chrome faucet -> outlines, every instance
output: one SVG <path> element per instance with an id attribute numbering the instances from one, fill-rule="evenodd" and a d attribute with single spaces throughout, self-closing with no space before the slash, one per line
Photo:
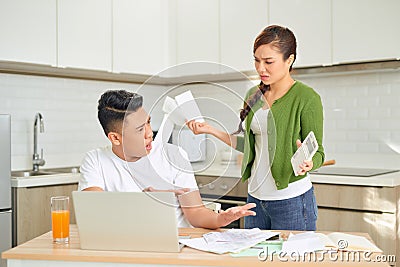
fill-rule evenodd
<path id="1" fill-rule="evenodd" d="M 43 147 L 41 150 L 41 157 L 39 157 L 39 155 L 37 152 L 37 142 L 38 120 L 40 124 L 40 132 L 43 133 L 44 131 L 44 127 L 43 118 L 41 114 L 42 113 L 36 113 L 34 121 L 34 145 L 33 164 L 33 171 L 37 171 L 39 170 L 39 166 L 43 166 L 45 164 L 45 160 L 43 158 Z"/>

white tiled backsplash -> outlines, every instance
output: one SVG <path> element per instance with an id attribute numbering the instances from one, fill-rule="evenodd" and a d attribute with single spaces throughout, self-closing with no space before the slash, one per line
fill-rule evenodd
<path id="1" fill-rule="evenodd" d="M 31 160 L 33 152 L 33 121 L 36 112 L 41 112 L 44 118 L 45 132 L 38 135 L 39 147 L 44 149 L 45 167 L 53 167 L 79 165 L 86 151 L 108 143 L 97 120 L 97 102 L 100 95 L 108 89 L 120 88 L 135 91 L 141 86 L 136 84 L 82 80 L 8 74 L 0 74 L 0 113 L 12 114 L 12 170 L 31 168 Z M 400 168 L 400 70 L 394 71 L 379 71 L 354 74 L 344 74 L 317 76 L 300 76 L 295 78 L 313 87 L 322 97 L 325 115 L 325 130 L 324 143 L 327 159 L 336 159 L 338 165 L 344 166 Z M 200 98 L 199 105 L 204 117 L 211 118 L 216 122 L 220 121 L 229 132 L 234 131 L 237 126 L 237 113 L 241 105 L 241 98 L 253 83 L 248 81 L 223 83 L 218 86 L 212 85 L 191 85 L 186 87 L 191 90 L 196 98 Z M 158 97 L 167 90 L 168 86 L 158 86 L 154 85 L 139 89 L 139 93 L 144 95 L 145 108 L 149 110 Z M 151 111 L 153 129 L 158 129 L 162 118 L 160 108 Z M 222 142 L 217 142 L 214 151 L 223 148 Z M 220 106 L 213 98 L 225 104 Z M 232 89 L 229 93 L 221 86 Z"/>
<path id="2" fill-rule="evenodd" d="M 44 167 L 75 166 L 80 165 L 85 152 L 97 147 L 106 145 L 109 143 L 102 130 L 97 118 L 97 102 L 101 94 L 108 89 L 124 89 L 136 91 L 140 85 L 134 84 L 93 81 L 86 80 L 54 78 L 35 76 L 4 74 L 0 74 L 0 113 L 11 114 L 12 170 L 27 169 L 32 168 L 33 141 L 33 134 L 34 116 L 38 111 L 43 115 L 45 132 L 38 134 L 38 153 L 42 147 L 46 163 Z M 152 86 L 146 92 L 147 97 L 145 101 L 157 96 L 164 88 L 160 86 Z"/>
<path id="3" fill-rule="evenodd" d="M 359 74 L 351 74 L 314 78 L 298 77 L 303 81 L 317 90 L 321 96 L 323 101 L 325 116 L 324 146 L 326 151 L 327 159 L 336 158 L 338 165 L 347 166 L 400 168 L 400 70 L 392 70 L 390 71 L 378 71 Z"/>

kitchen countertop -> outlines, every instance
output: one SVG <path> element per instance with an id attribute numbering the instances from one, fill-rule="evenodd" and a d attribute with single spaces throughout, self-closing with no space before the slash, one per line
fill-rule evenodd
<path id="1" fill-rule="evenodd" d="M 80 173 L 58 173 L 60 174 L 48 175 L 39 176 L 25 177 L 12 177 L 11 180 L 11 187 L 15 188 L 24 187 L 34 187 L 41 186 L 56 185 L 69 184 L 78 183 L 80 177 Z"/>
<path id="2" fill-rule="evenodd" d="M 311 181 L 314 183 L 333 184 L 349 185 L 372 186 L 394 187 L 400 185 L 400 172 L 391 173 L 369 177 L 353 176 L 334 175 L 310 174 Z M 230 165 L 226 165 L 220 164 L 217 162 L 210 166 L 205 170 L 200 171 L 195 173 L 195 175 L 214 176 L 222 176 L 226 177 L 241 178 L 240 173 L 241 169 L 239 165 L 234 164 Z M 195 170 L 197 164 L 193 164 Z"/>
<path id="3" fill-rule="evenodd" d="M 311 174 L 310 175 L 312 183 L 334 184 L 349 185 L 372 186 L 394 187 L 400 185 L 400 172 L 397 172 L 370 177 L 346 176 L 333 175 Z M 20 177 L 11 179 L 11 186 L 15 188 L 22 187 L 29 187 L 64 184 L 78 183 L 80 177 L 80 173 L 59 173 L 61 174 L 29 177 Z M 201 164 L 197 163 L 193 163 L 193 169 L 199 171 L 195 171 L 195 175 L 214 176 L 220 176 L 236 178 L 240 178 L 240 166 L 235 164 L 227 165 L 216 162 L 206 168 L 201 170 L 200 169 Z"/>

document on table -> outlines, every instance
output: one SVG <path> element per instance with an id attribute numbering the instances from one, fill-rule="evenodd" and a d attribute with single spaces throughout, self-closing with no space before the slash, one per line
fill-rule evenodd
<path id="1" fill-rule="evenodd" d="M 342 249 L 350 251 L 366 251 L 377 252 L 381 252 L 383 251 L 365 237 L 345 233 L 335 232 L 332 233 L 328 234 L 317 233 L 318 236 L 327 249 Z"/>
<path id="2" fill-rule="evenodd" d="M 180 240 L 181 243 L 189 247 L 200 250 L 205 251 L 221 254 L 231 252 L 235 253 L 239 252 L 244 249 L 248 248 L 255 245 L 260 242 L 270 238 L 274 236 L 279 235 L 279 232 L 262 231 L 258 228 L 251 229 L 232 229 L 222 232 L 211 232 L 203 235 L 203 237 L 184 240 Z"/>
<path id="3" fill-rule="evenodd" d="M 315 251 L 335 249 L 351 251 L 361 251 L 382 252 L 382 250 L 380 249 L 365 237 L 361 236 L 353 235 L 345 233 L 335 232 L 329 234 L 325 234 L 312 232 L 306 232 L 293 235 L 291 232 L 287 241 L 283 242 L 282 251 L 288 253 L 297 253 L 302 254 L 306 252 L 311 252 Z"/>
<path id="4" fill-rule="evenodd" d="M 271 241 L 263 241 L 247 249 L 243 250 L 238 253 L 231 253 L 229 254 L 233 257 L 259 257 L 260 253 L 267 253 L 267 255 L 269 255 L 278 254 L 282 249 L 282 245 L 283 241 L 279 240 L 273 240 Z"/>
<path id="5" fill-rule="evenodd" d="M 295 234 L 297 235 L 291 234 L 290 233 L 288 240 L 284 242 L 283 243 L 282 247 L 282 251 L 285 252 L 289 254 L 294 253 L 298 253 L 302 254 L 308 252 L 312 252 L 322 250 L 325 248 L 324 244 L 315 232 L 304 232 L 306 233 Z"/>

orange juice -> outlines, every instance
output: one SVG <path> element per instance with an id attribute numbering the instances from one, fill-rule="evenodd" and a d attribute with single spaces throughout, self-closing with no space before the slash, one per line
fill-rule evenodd
<path id="1" fill-rule="evenodd" d="M 69 236 L 69 225 L 70 215 L 69 210 L 55 210 L 57 211 L 52 211 L 52 227 L 53 239 L 64 238 L 68 238 Z"/>

